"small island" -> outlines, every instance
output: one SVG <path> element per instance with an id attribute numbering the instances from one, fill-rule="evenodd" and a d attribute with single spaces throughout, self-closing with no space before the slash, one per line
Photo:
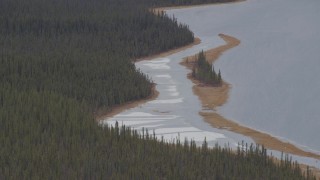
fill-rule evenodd
<path id="1" fill-rule="evenodd" d="M 213 65 L 208 62 L 206 58 L 205 53 L 202 51 L 196 55 L 195 60 L 193 63 L 192 73 L 192 77 L 208 85 L 217 86 L 221 86 L 222 82 L 221 72 L 220 69 L 218 73 L 216 73 L 216 72 Z"/>

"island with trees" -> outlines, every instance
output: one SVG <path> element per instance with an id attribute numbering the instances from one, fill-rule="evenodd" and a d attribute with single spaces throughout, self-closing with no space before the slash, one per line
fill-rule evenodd
<path id="1" fill-rule="evenodd" d="M 164 1 L 150 0 L 28 0 L 0 0 L 0 179 L 309 179 L 314 177 L 308 171 L 303 173 L 297 163 L 292 162 L 288 157 L 277 163 L 265 154 L 265 148 L 249 146 L 234 152 L 227 148 L 207 148 L 205 141 L 202 148 L 195 146 L 194 142 L 177 142 L 173 144 L 155 139 L 152 134 L 142 135 L 126 127 L 101 127 L 95 120 L 95 112 L 101 109 L 110 110 L 113 106 L 148 97 L 151 93 L 152 82 L 148 77 L 135 68 L 132 60 L 182 46 L 193 42 L 194 36 L 187 26 L 164 14 L 154 14 L 148 10 L 156 6 L 183 5 L 220 2 L 226 2 L 221 0 Z"/>

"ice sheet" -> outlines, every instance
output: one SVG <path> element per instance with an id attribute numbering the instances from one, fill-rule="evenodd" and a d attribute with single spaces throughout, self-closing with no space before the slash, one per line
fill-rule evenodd
<path id="1" fill-rule="evenodd" d="M 185 9 L 171 10 L 167 12 L 172 16 L 173 12 L 178 21 L 187 23 L 196 36 L 202 40 L 200 44 L 184 51 L 163 58 L 159 58 L 149 61 L 141 61 L 135 64 L 139 69 L 153 79 L 160 94 L 156 100 L 126 111 L 105 122 L 112 125 L 117 121 L 127 123 L 138 130 L 147 127 L 151 131 L 155 130 L 159 139 L 163 138 L 170 142 L 179 137 L 182 142 L 184 138 L 196 140 L 199 146 L 206 137 L 210 147 L 216 144 L 234 147 L 243 140 L 249 144 L 253 142 L 250 138 L 224 130 L 213 128 L 202 119 L 198 113 L 202 108 L 198 99 L 192 92 L 192 82 L 185 77 L 190 72 L 179 64 L 182 58 L 197 53 L 201 50 L 206 50 L 224 44 L 223 40 L 218 37 L 219 32 L 234 36 L 242 41 L 240 46 L 228 51 L 215 64 L 216 68 L 221 69 L 223 78 L 233 86 L 228 103 L 218 110 L 223 115 L 242 124 L 258 129 L 297 144 L 301 144 L 307 150 L 320 150 L 320 141 L 318 141 L 318 131 L 320 127 L 320 98 L 319 94 L 320 90 L 320 70 L 319 41 L 320 23 L 318 23 L 320 1 L 316 0 L 303 1 L 295 0 L 248 0 L 241 3 Z M 300 161 L 318 165 L 320 164 L 312 159 L 294 156 Z M 163 131 L 168 132 L 171 127 L 170 133 L 157 133 Z M 194 128 L 198 131 L 187 131 Z"/>
<path id="2" fill-rule="evenodd" d="M 158 139 L 164 138 L 167 141 L 173 141 L 180 137 L 181 142 L 183 142 L 185 138 L 189 140 L 193 139 L 200 146 L 205 138 L 210 146 L 215 146 L 217 143 L 223 146 L 227 144 L 235 144 L 243 140 L 250 143 L 252 140 L 244 136 L 223 130 L 213 128 L 205 122 L 203 120 L 198 114 L 202 107 L 197 97 L 193 94 L 192 89 L 193 83 L 186 78 L 189 70 L 179 64 L 184 57 L 196 54 L 200 51 L 219 46 L 224 42 L 218 37 L 213 36 L 203 41 L 198 45 L 184 51 L 162 58 L 158 58 L 151 60 L 137 62 L 136 67 L 149 76 L 156 84 L 156 88 L 160 93 L 156 99 L 148 102 L 135 108 L 129 109 L 103 122 L 113 126 L 117 121 L 121 124 L 124 124 L 133 128 L 141 132 L 143 129 L 147 128 L 150 134 L 154 131 Z"/>
<path id="3" fill-rule="evenodd" d="M 247 126 L 264 131 L 288 140 L 306 149 L 320 151 L 319 131 L 320 127 L 320 80 L 320 25 L 319 21 L 320 13 L 320 0 L 303 1 L 297 0 L 248 0 L 241 3 L 185 9 L 171 10 L 169 14 L 174 14 L 178 20 L 187 24 L 197 36 L 203 39 L 222 33 L 231 35 L 241 40 L 241 44 L 223 55 L 214 66 L 222 70 L 222 78 L 233 85 L 228 103 L 219 110 L 224 116 Z"/>

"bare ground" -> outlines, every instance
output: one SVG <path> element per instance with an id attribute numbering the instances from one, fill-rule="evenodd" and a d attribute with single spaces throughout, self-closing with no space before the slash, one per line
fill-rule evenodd
<path id="1" fill-rule="evenodd" d="M 197 80 L 192 77 L 190 72 L 187 77 L 195 84 L 193 87 L 193 91 L 198 97 L 202 104 L 203 110 L 214 110 L 211 112 L 198 112 L 211 126 L 221 129 L 226 129 L 252 138 L 257 144 L 264 145 L 268 149 L 270 149 L 278 151 L 295 155 L 313 158 L 320 160 L 320 155 L 310 152 L 305 151 L 288 142 L 284 142 L 270 135 L 241 125 L 233 121 L 227 119 L 217 113 L 216 112 L 216 108 L 223 105 L 227 102 L 228 98 L 229 91 L 231 87 L 228 83 L 224 82 L 221 86 L 215 87 L 204 84 Z M 226 43 L 226 44 L 213 49 L 211 49 L 205 52 L 206 57 L 209 62 L 213 63 L 226 51 L 240 44 L 240 40 L 228 35 L 220 34 L 219 35 Z M 191 70 L 195 60 L 196 55 L 184 58 L 184 60 L 180 63 L 185 66 Z M 320 170 L 313 168 L 313 174 L 316 174 L 320 179 Z M 301 169 L 306 169 L 306 165 L 301 165 Z"/>
<path id="2" fill-rule="evenodd" d="M 182 47 L 176 48 L 173 49 L 168 51 L 153 55 L 145 57 L 140 58 L 135 60 L 135 62 L 138 62 L 144 60 L 151 60 L 157 58 L 165 57 L 176 53 L 192 47 L 192 46 L 197 45 L 201 43 L 201 40 L 200 39 L 196 37 L 194 40 L 194 42 L 188 45 Z"/>
<path id="3" fill-rule="evenodd" d="M 128 102 L 123 104 L 114 106 L 109 110 L 100 109 L 96 114 L 95 117 L 96 121 L 106 120 L 104 119 L 110 118 L 128 109 L 134 108 L 146 103 L 147 102 L 155 99 L 158 97 L 159 93 L 156 89 L 156 84 L 153 84 L 152 91 L 151 95 L 148 97 L 144 99 L 133 101 Z M 201 40 L 199 38 L 195 38 L 194 42 L 185 46 L 167 51 L 165 52 L 150 56 L 142 58 L 137 59 L 136 62 L 138 61 L 145 60 L 149 60 L 157 58 L 169 56 L 170 55 L 184 50 L 192 47 L 192 46 L 200 44 Z"/>
<path id="4" fill-rule="evenodd" d="M 258 144 L 263 144 L 266 148 L 284 152 L 301 156 L 311 157 L 320 160 L 320 155 L 304 151 L 289 143 L 283 142 L 268 134 L 246 127 L 242 126 L 235 122 L 227 119 L 214 112 L 210 113 L 202 112 L 198 112 L 203 118 L 214 127 L 222 129 L 225 129 L 251 137 Z M 221 106 L 227 102 L 230 86 L 227 82 L 223 82 L 222 86 L 218 87 L 207 86 L 192 77 L 190 72 L 187 77 L 195 84 L 193 87 L 193 91 L 199 98 L 202 104 L 204 110 L 209 109 L 215 110 L 216 107 Z M 154 84 L 152 96 L 145 99 L 129 102 L 122 105 L 114 106 L 111 111 L 98 113 L 102 115 L 95 116 L 97 121 L 112 117 L 117 114 L 127 109 L 133 108 L 157 98 L 159 94 Z M 212 64 L 218 59 L 223 52 L 240 44 L 240 40 L 228 35 L 220 34 L 218 35 L 227 42 L 226 44 L 210 50 L 206 51 L 206 56 Z M 149 60 L 156 58 L 168 56 L 191 47 L 195 45 L 200 44 L 201 40 L 199 38 L 195 38 L 195 40 L 192 44 L 179 48 L 174 49 L 169 51 L 154 55 L 137 59 L 136 61 Z M 209 4 L 189 6 L 162 7 L 149 10 L 156 14 L 164 12 L 171 9 L 178 9 L 214 5 L 219 5 L 219 3 L 214 4 Z M 195 56 L 190 56 L 185 58 L 180 64 L 185 66 L 190 69 L 192 68 L 192 63 L 195 59 Z M 320 179 L 320 169 L 311 167 L 312 173 L 317 177 L 315 178 Z M 305 173 L 307 166 L 301 163 L 300 166 Z M 237 0 L 235 3 L 246 1 L 244 0 Z M 275 161 L 279 161 L 276 158 Z"/>

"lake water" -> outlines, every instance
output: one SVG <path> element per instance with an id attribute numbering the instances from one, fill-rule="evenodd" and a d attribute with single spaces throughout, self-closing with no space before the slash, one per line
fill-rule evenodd
<path id="1" fill-rule="evenodd" d="M 320 5 L 320 0 L 311 0 L 307 2 L 296 0 L 249 0 L 245 2 L 214 6 L 196 7 L 184 9 L 171 10 L 166 13 L 174 14 L 178 21 L 188 24 L 190 28 L 202 41 L 199 45 L 164 58 L 138 62 L 136 66 L 151 77 L 157 85 L 157 89 L 160 93 L 158 98 L 138 107 L 127 110 L 104 122 L 113 125 L 117 121 L 139 130 L 144 127 L 156 133 L 157 137 L 172 141 L 178 138 L 182 141 L 186 138 L 193 139 L 200 145 L 205 137 L 211 147 L 217 144 L 224 146 L 236 147 L 238 142 L 244 141 L 248 143 L 254 142 L 249 138 L 226 130 L 216 129 L 207 124 L 198 113 L 202 108 L 199 100 L 192 92 L 192 82 L 185 77 L 189 71 L 179 64 L 183 57 L 195 54 L 201 50 L 205 50 L 216 47 L 225 43 L 218 36 L 219 32 L 236 37 L 241 40 L 241 44 L 237 47 L 228 51 L 216 62 L 215 67 L 221 69 L 223 79 L 232 85 L 229 101 L 217 111 L 227 118 L 245 125 L 271 134 L 282 139 L 293 143 L 309 151 L 319 153 L 320 149 L 319 131 L 320 127 L 320 82 L 318 78 L 320 74 L 320 24 L 317 20 L 320 14 L 317 9 Z M 297 160 L 320 168 L 319 162 L 313 159 L 294 156 Z M 279 151 L 272 153 L 279 155 Z"/>
<path id="2" fill-rule="evenodd" d="M 148 61 L 141 61 L 136 63 L 136 67 L 149 76 L 157 84 L 156 88 L 160 93 L 156 99 L 138 107 L 127 110 L 109 119 L 106 123 L 113 125 L 118 121 L 120 124 L 124 124 L 140 131 L 144 128 L 148 129 L 150 134 L 154 131 L 159 139 L 163 138 L 168 141 L 174 141 L 178 138 L 183 143 L 185 139 L 197 141 L 198 146 L 202 144 L 205 138 L 209 146 L 213 147 L 217 144 L 233 148 L 237 147 L 238 143 L 244 141 L 248 143 L 254 143 L 251 139 L 235 133 L 224 130 L 213 128 L 203 120 L 199 113 L 202 109 L 202 107 L 198 97 L 193 94 L 192 89 L 193 83 L 186 78 L 189 70 L 179 64 L 184 57 L 196 54 L 201 50 L 206 50 L 220 45 L 225 42 L 218 37 L 213 36 L 201 42 L 200 44 L 188 49 L 164 58 L 159 58 Z"/>
<path id="3" fill-rule="evenodd" d="M 256 129 L 267 132 L 308 149 L 320 153 L 320 68 L 320 25 L 319 21 L 320 15 L 320 0 L 303 1 L 297 0 L 249 0 L 245 2 L 225 5 L 168 11 L 181 21 L 189 25 L 195 35 L 203 39 L 219 33 L 229 34 L 241 40 L 241 45 L 229 51 L 216 63 L 216 67 L 221 69 L 224 80 L 233 85 L 228 103 L 219 109 L 219 112 L 227 118 Z"/>

